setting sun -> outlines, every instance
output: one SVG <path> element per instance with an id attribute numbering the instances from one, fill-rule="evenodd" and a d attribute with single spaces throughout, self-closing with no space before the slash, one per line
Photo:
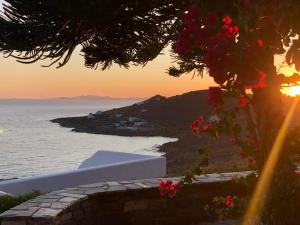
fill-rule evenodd
<path id="1" fill-rule="evenodd" d="M 283 74 L 286 76 L 291 76 L 295 73 L 297 73 L 297 72 L 294 66 L 286 66 L 280 67 L 281 64 L 279 63 L 283 61 L 282 57 L 277 57 L 276 64 L 277 64 L 278 72 Z M 281 93 L 289 96 L 294 97 L 300 95 L 300 83 L 297 84 L 299 85 L 289 86 L 291 87 L 286 86 L 281 88 Z"/>
<path id="2" fill-rule="evenodd" d="M 290 87 L 286 87 L 281 90 L 282 93 L 292 97 L 299 96 L 300 94 L 300 86 L 294 86 Z"/>

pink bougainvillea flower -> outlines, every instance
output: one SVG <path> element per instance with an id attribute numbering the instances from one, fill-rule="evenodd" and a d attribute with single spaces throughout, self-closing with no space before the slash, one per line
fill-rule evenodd
<path id="1" fill-rule="evenodd" d="M 259 47 L 263 47 L 264 45 L 263 41 L 260 39 L 259 40 L 258 38 L 257 43 Z"/>
<path id="2" fill-rule="evenodd" d="M 192 124 L 191 126 L 194 127 L 196 127 L 201 123 L 200 120 L 195 120 Z"/>
<path id="3" fill-rule="evenodd" d="M 195 135 L 199 133 L 199 129 L 197 128 L 192 127 L 192 133 Z"/>
<path id="4" fill-rule="evenodd" d="M 201 124 L 204 120 L 204 116 L 200 116 L 198 119 L 198 120 Z"/>
<path id="5" fill-rule="evenodd" d="M 207 124 L 202 126 L 202 131 L 205 132 L 206 132 L 212 127 L 214 126 L 211 124 Z"/>
<path id="6" fill-rule="evenodd" d="M 232 24 L 232 20 L 229 16 L 225 16 L 223 19 L 223 23 L 226 25 L 231 25 Z"/>
<path id="7" fill-rule="evenodd" d="M 219 84 L 223 84 L 230 76 L 230 72 L 236 64 L 236 60 L 231 51 L 236 42 L 236 37 L 239 31 L 238 27 L 234 25 L 231 25 L 232 21 L 229 17 L 224 17 L 223 20 L 224 24 L 220 31 L 209 38 L 207 42 L 207 52 L 203 60 L 207 67 L 209 71 L 209 75 L 213 77 L 215 82 Z"/>
<path id="8" fill-rule="evenodd" d="M 258 75 L 258 79 L 256 83 L 257 84 L 251 85 L 247 85 L 243 88 L 248 89 L 260 89 L 265 88 L 267 87 L 267 83 L 266 85 L 265 80 L 267 76 L 267 74 L 261 71 L 259 71 L 257 70 Z"/>
<path id="9" fill-rule="evenodd" d="M 247 98 L 243 97 L 241 98 L 240 98 L 239 102 L 239 106 L 242 108 L 246 108 L 248 106 L 249 102 Z"/>
<path id="10" fill-rule="evenodd" d="M 239 29 L 238 26 L 232 26 L 228 28 L 228 32 L 229 32 L 231 36 L 234 36 L 238 34 L 239 33 Z"/>
<path id="11" fill-rule="evenodd" d="M 200 131 L 199 126 L 203 123 L 204 119 L 203 115 L 202 117 L 201 115 L 197 120 L 193 121 L 191 125 L 192 133 L 196 135 L 196 134 L 200 133 Z"/>
<path id="12" fill-rule="evenodd" d="M 230 207 L 234 206 L 233 196 L 232 195 L 228 195 L 227 197 L 226 195 L 226 204 L 229 208 Z"/>
<path id="13" fill-rule="evenodd" d="M 165 197 L 166 196 L 170 198 L 174 198 L 178 192 L 179 192 L 182 187 L 182 183 L 181 182 L 175 183 L 171 180 L 167 180 L 164 182 L 163 180 L 160 184 L 159 191 L 160 191 L 160 195 L 161 197 Z"/>
<path id="14" fill-rule="evenodd" d="M 204 121 L 204 117 L 202 116 L 201 115 L 198 119 L 193 122 L 192 121 L 191 127 L 192 133 L 196 135 L 197 134 L 201 133 L 202 132 L 206 132 L 212 127 L 214 126 L 212 124 L 208 124 L 202 125 L 203 121 Z"/>
<path id="15" fill-rule="evenodd" d="M 265 82 L 265 78 L 267 77 L 267 74 L 261 71 L 259 73 L 259 80 L 257 86 L 254 88 L 266 88 L 267 86 Z"/>
<path id="16" fill-rule="evenodd" d="M 216 87 L 209 87 L 208 96 L 208 103 L 211 107 L 215 108 L 219 108 L 220 107 L 224 104 L 223 97 L 223 93 L 221 89 L 222 88 Z"/>

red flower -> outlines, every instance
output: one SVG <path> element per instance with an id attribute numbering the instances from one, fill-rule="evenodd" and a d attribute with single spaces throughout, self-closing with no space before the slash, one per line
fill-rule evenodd
<path id="1" fill-rule="evenodd" d="M 300 175 L 300 171 L 296 171 L 296 174 Z"/>
<path id="2" fill-rule="evenodd" d="M 192 127 L 192 133 L 195 135 L 199 133 L 199 129 L 197 128 Z"/>
<path id="3" fill-rule="evenodd" d="M 229 27 L 227 30 L 230 35 L 228 36 L 232 37 L 236 36 L 238 34 L 239 30 L 238 26 L 231 26 L 233 27 Z"/>
<path id="4" fill-rule="evenodd" d="M 202 122 L 203 124 L 204 118 L 203 116 L 200 116 L 198 119 L 193 122 L 192 123 L 191 125 L 192 133 L 195 134 L 195 135 L 200 133 L 201 132 L 206 132 L 212 127 L 214 126 L 211 124 L 202 125 L 201 127 Z"/>
<path id="5" fill-rule="evenodd" d="M 204 121 L 204 117 L 202 116 L 201 115 L 198 119 L 193 122 L 192 121 L 191 127 L 193 135 L 194 134 L 198 134 L 200 132 L 199 127 L 202 123 Z"/>
<path id="6" fill-rule="evenodd" d="M 161 197 L 168 196 L 170 198 L 174 198 L 178 192 L 179 192 L 182 187 L 182 183 L 181 182 L 177 183 L 173 183 L 173 181 L 171 180 L 166 180 L 164 183 L 163 180 L 160 184 L 159 191 L 160 189 L 160 195 Z"/>
<path id="7" fill-rule="evenodd" d="M 208 125 L 203 125 L 202 127 L 202 131 L 205 132 L 206 132 L 213 126 L 210 124 L 206 124 Z"/>
<path id="8" fill-rule="evenodd" d="M 226 204 L 229 208 L 230 207 L 234 206 L 233 197 L 231 195 L 227 195 L 229 196 L 226 196 Z"/>
<path id="9" fill-rule="evenodd" d="M 243 97 L 241 98 L 240 98 L 239 102 L 239 106 L 242 108 L 246 108 L 248 106 L 249 102 L 247 98 Z"/>
<path id="10" fill-rule="evenodd" d="M 267 74 L 261 71 L 259 71 L 259 79 L 258 84 L 253 88 L 266 88 L 267 86 L 265 83 L 265 79 L 267 75 L 265 75 Z"/>
<path id="11" fill-rule="evenodd" d="M 224 26 L 225 25 L 231 25 L 232 24 L 232 20 L 229 16 L 225 16 L 223 19 Z"/>
<path id="12" fill-rule="evenodd" d="M 209 71 L 209 75 L 213 77 L 215 82 L 219 84 L 223 84 L 230 76 L 231 78 L 230 72 L 236 64 L 234 56 L 231 53 L 231 51 L 234 46 L 236 42 L 236 36 L 238 32 L 238 26 L 230 26 L 231 22 L 232 22 L 230 18 L 223 18 L 224 25 L 220 31 L 209 39 L 207 45 L 207 53 L 205 56 L 203 61 L 206 65 Z"/>
<path id="13" fill-rule="evenodd" d="M 201 124 L 204 120 L 204 116 L 200 116 L 198 119 L 198 120 Z"/>
<path id="14" fill-rule="evenodd" d="M 258 38 L 257 43 L 259 47 L 263 47 L 263 45 L 264 45 L 262 40 L 260 38 L 259 40 Z"/>
<path id="15" fill-rule="evenodd" d="M 221 89 L 222 88 L 216 87 L 209 87 L 208 96 L 208 103 L 211 107 L 215 108 L 219 108 L 220 107 L 224 104 L 223 97 L 223 93 Z"/>
<path id="16" fill-rule="evenodd" d="M 258 77 L 254 83 L 253 85 L 245 85 L 245 87 L 243 88 L 248 89 L 257 89 L 266 88 L 267 86 L 265 82 L 265 79 L 267 75 L 264 72 L 256 70 L 256 73 L 258 73 Z"/>

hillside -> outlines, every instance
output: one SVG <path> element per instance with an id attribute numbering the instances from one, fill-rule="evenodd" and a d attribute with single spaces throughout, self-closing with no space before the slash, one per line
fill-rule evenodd
<path id="1" fill-rule="evenodd" d="M 230 143 L 229 138 L 223 138 L 212 140 L 209 138 L 193 136 L 190 130 L 190 123 L 201 115 L 207 118 L 210 114 L 211 110 L 207 103 L 207 98 L 208 92 L 205 90 L 191 92 L 176 96 L 167 98 L 159 95 L 134 105 L 107 111 L 90 117 L 60 118 L 52 121 L 58 123 L 62 126 L 72 128 L 77 132 L 83 132 L 99 134 L 107 134 L 127 136 L 159 136 L 174 137 L 180 139 L 176 142 L 168 143 L 161 146 L 160 151 L 166 152 L 167 162 L 167 169 L 168 175 L 176 175 L 193 167 L 199 157 L 199 149 L 207 145 L 211 150 L 208 158 L 209 164 L 208 170 L 213 171 L 233 170 L 244 169 L 247 167 L 247 163 L 239 158 L 239 150 Z M 225 105 L 232 105 L 233 101 L 227 100 Z"/>

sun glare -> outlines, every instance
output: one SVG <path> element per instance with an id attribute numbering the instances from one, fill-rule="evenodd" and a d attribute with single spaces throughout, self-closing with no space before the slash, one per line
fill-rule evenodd
<path id="1" fill-rule="evenodd" d="M 300 95 L 300 86 L 293 86 L 291 87 L 286 87 L 282 88 L 281 92 L 286 95 L 293 97 L 298 96 Z"/>
<path id="2" fill-rule="evenodd" d="M 298 85 L 294 86 L 287 87 L 283 87 L 281 90 L 281 94 L 282 93 L 289 96 L 293 97 L 298 96 L 300 95 L 300 82 Z M 284 74 L 286 76 L 290 76 L 297 72 L 294 67 L 294 66 L 285 66 L 281 68 L 278 68 L 280 73 Z"/>
<path id="3" fill-rule="evenodd" d="M 275 168 L 286 137 L 288 132 L 289 127 L 293 116 L 295 112 L 296 107 L 299 100 L 300 99 L 296 98 L 293 103 L 282 125 L 276 138 L 272 148 L 259 179 L 255 190 L 253 195 L 251 199 L 242 224 L 245 225 L 255 225 L 259 224 L 261 216 L 265 202 L 267 194 L 268 194 L 272 179 L 273 179 Z"/>

